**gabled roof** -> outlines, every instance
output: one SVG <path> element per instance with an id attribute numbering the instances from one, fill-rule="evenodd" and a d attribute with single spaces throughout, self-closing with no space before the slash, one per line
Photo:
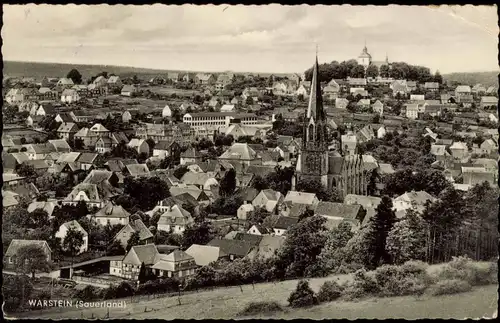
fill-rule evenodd
<path id="1" fill-rule="evenodd" d="M 242 232 L 237 232 L 233 239 L 234 240 L 236 240 L 245 241 L 254 246 L 256 246 L 261 242 L 262 238 L 262 236 L 250 234 Z"/>
<path id="2" fill-rule="evenodd" d="M 294 217 L 292 217 L 280 216 L 276 222 L 273 226 L 273 229 L 281 229 L 288 230 L 292 227 L 298 223 L 298 218 Z"/>
<path id="3" fill-rule="evenodd" d="M 254 246 L 246 241 L 239 240 L 219 239 L 213 239 L 206 245 L 211 246 L 219 247 L 221 251 L 226 255 L 233 255 L 243 257 L 247 255 L 251 250 Z"/>
<path id="4" fill-rule="evenodd" d="M 150 174 L 147 164 L 128 164 L 125 166 L 128 172 L 133 176 L 147 176 Z"/>
<path id="5" fill-rule="evenodd" d="M 181 250 L 177 249 L 167 255 L 163 255 L 161 258 L 161 260 L 165 261 L 176 262 L 181 262 L 190 260 L 194 260 L 194 257 Z"/>
<path id="6" fill-rule="evenodd" d="M 72 150 L 70 146 L 66 141 L 65 139 L 58 139 L 54 140 L 49 140 L 48 142 L 52 145 L 53 145 L 57 152 L 71 152 L 71 150 Z"/>
<path id="7" fill-rule="evenodd" d="M 204 266 L 208 265 L 213 262 L 217 261 L 220 257 L 224 256 L 219 247 L 206 245 L 192 244 L 186 251 L 187 254 L 194 258 L 195 261 L 198 266 Z"/>
<path id="8" fill-rule="evenodd" d="M 148 244 L 146 245 L 139 245 L 133 246 L 127 255 L 124 259 L 131 258 L 128 254 L 133 254 L 136 256 L 135 260 L 139 261 L 133 263 L 139 264 L 152 265 L 159 259 L 160 255 L 155 245 L 153 244 Z"/>
<path id="9" fill-rule="evenodd" d="M 146 226 L 141 219 L 135 219 L 137 220 L 130 221 L 128 224 L 134 231 L 139 233 L 139 239 L 140 241 L 148 239 L 153 237 L 153 235 L 149 229 Z"/>
<path id="10" fill-rule="evenodd" d="M 94 217 L 111 218 L 126 218 L 130 216 L 130 213 L 126 211 L 123 207 L 119 205 L 115 205 L 114 203 L 110 202 L 109 202 L 93 216 L 96 216 Z"/>
<path id="11" fill-rule="evenodd" d="M 424 205 L 428 200 L 433 201 L 437 200 L 433 196 L 428 193 L 424 191 L 410 191 L 412 192 L 407 192 L 399 196 L 394 199 L 394 202 L 400 201 L 400 200 L 412 203 L 416 203 L 422 205 Z"/>
<path id="12" fill-rule="evenodd" d="M 57 131 L 58 132 L 67 133 L 71 132 L 75 132 L 75 134 L 78 130 L 78 126 L 73 122 L 62 122 Z"/>
<path id="13" fill-rule="evenodd" d="M 285 204 L 287 201 L 288 203 L 297 204 L 303 204 L 312 205 L 316 197 L 316 194 L 296 191 L 289 191 L 286 196 L 284 200 Z"/>
<path id="14" fill-rule="evenodd" d="M 76 230 L 83 233 L 84 236 L 88 236 L 88 234 L 84 228 L 80 225 L 78 221 L 74 220 L 63 223 L 61 226 L 67 227 L 65 228 L 70 229 Z"/>
<path id="15" fill-rule="evenodd" d="M 315 214 L 323 216 L 334 217 L 340 217 L 346 219 L 352 220 L 356 220 L 359 213 L 361 209 L 361 205 L 357 204 L 345 204 L 341 203 L 329 202 L 320 201 L 315 209 Z"/>
<path id="16" fill-rule="evenodd" d="M 49 250 L 50 253 L 52 251 L 51 250 L 48 244 L 45 240 L 31 240 L 17 239 L 13 239 L 10 244 L 4 256 L 11 257 L 16 255 L 19 249 L 26 246 L 33 245 L 37 246 L 45 250 Z"/>
<path id="17" fill-rule="evenodd" d="M 77 160 L 78 163 L 87 163 L 91 164 L 94 162 L 98 155 L 97 153 L 89 153 L 83 152 L 83 154 L 82 152 Z"/>
<path id="18" fill-rule="evenodd" d="M 158 224 L 161 225 L 187 225 L 194 222 L 193 218 L 192 218 L 190 213 L 178 205 L 174 205 L 161 215 Z"/>
<path id="19" fill-rule="evenodd" d="M 253 160 L 259 157 L 258 156 L 257 154 L 248 144 L 244 143 L 234 143 L 231 147 L 226 150 L 219 158 L 222 159 L 230 159 L 249 160 Z"/>

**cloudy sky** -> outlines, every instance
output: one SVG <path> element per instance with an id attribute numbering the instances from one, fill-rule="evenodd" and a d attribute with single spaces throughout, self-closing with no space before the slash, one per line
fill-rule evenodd
<path id="1" fill-rule="evenodd" d="M 389 60 L 424 65 L 443 73 L 498 70 L 497 53 L 498 31 L 496 6 L 470 6 L 413 7 L 405 6 L 283 6 L 279 5 L 257 6 L 195 6 L 189 5 L 177 6 L 155 5 L 150 6 L 98 5 L 88 6 L 66 5 L 4 5 L 2 36 L 3 42 L 2 52 L 5 60 L 117 65 L 164 69 L 203 71 L 295 72 L 301 72 L 312 64 L 318 43 L 320 62 L 340 61 L 357 57 L 363 48 L 365 40 L 374 60 L 384 60 L 387 52 Z"/>

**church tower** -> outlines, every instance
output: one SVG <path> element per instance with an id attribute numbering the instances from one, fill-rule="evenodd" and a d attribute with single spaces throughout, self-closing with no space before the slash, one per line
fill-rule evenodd
<path id="1" fill-rule="evenodd" d="M 317 181 L 322 183 L 325 188 L 328 186 L 328 157 L 327 120 L 323 105 L 322 91 L 318 73 L 318 60 L 316 55 L 316 60 L 314 65 L 308 107 L 304 122 L 302 149 L 297 164 L 297 182 L 304 179 Z"/>

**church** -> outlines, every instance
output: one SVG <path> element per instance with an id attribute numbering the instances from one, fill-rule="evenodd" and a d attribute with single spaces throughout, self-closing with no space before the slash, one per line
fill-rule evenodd
<path id="1" fill-rule="evenodd" d="M 371 54 L 369 53 L 365 42 L 365 45 L 363 49 L 361 54 L 358 56 L 357 60 L 358 64 L 364 66 L 366 70 L 369 65 L 373 64 L 379 68 L 383 65 L 386 65 L 390 67 L 391 63 L 390 65 L 387 54 L 386 57 L 385 61 L 373 61 L 372 58 Z"/>
<path id="2" fill-rule="evenodd" d="M 316 61 L 314 65 L 313 70 L 308 107 L 305 118 L 304 124 L 302 146 L 298 158 L 296 168 L 296 173 L 292 183 L 292 189 L 295 189 L 296 184 L 303 180 L 313 180 L 321 183 L 326 190 L 337 189 L 342 197 L 349 194 L 367 195 L 367 180 L 361 155 L 343 155 L 340 148 L 340 152 L 335 150 L 329 151 L 328 147 L 327 126 L 327 120 L 323 105 L 322 93 L 320 81 L 318 75 L 318 61 L 316 56 Z M 338 147 L 342 147 L 341 143 Z"/>

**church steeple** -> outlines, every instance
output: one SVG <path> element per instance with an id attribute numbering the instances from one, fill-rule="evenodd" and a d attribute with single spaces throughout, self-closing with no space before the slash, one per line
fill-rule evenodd
<path id="1" fill-rule="evenodd" d="M 323 107 L 322 93 L 320 81 L 318 73 L 319 71 L 317 54 L 316 59 L 313 69 L 313 73 L 312 77 L 308 108 L 307 113 L 307 117 L 308 121 L 313 117 L 315 124 L 319 121 L 325 121 L 326 117 Z"/>

